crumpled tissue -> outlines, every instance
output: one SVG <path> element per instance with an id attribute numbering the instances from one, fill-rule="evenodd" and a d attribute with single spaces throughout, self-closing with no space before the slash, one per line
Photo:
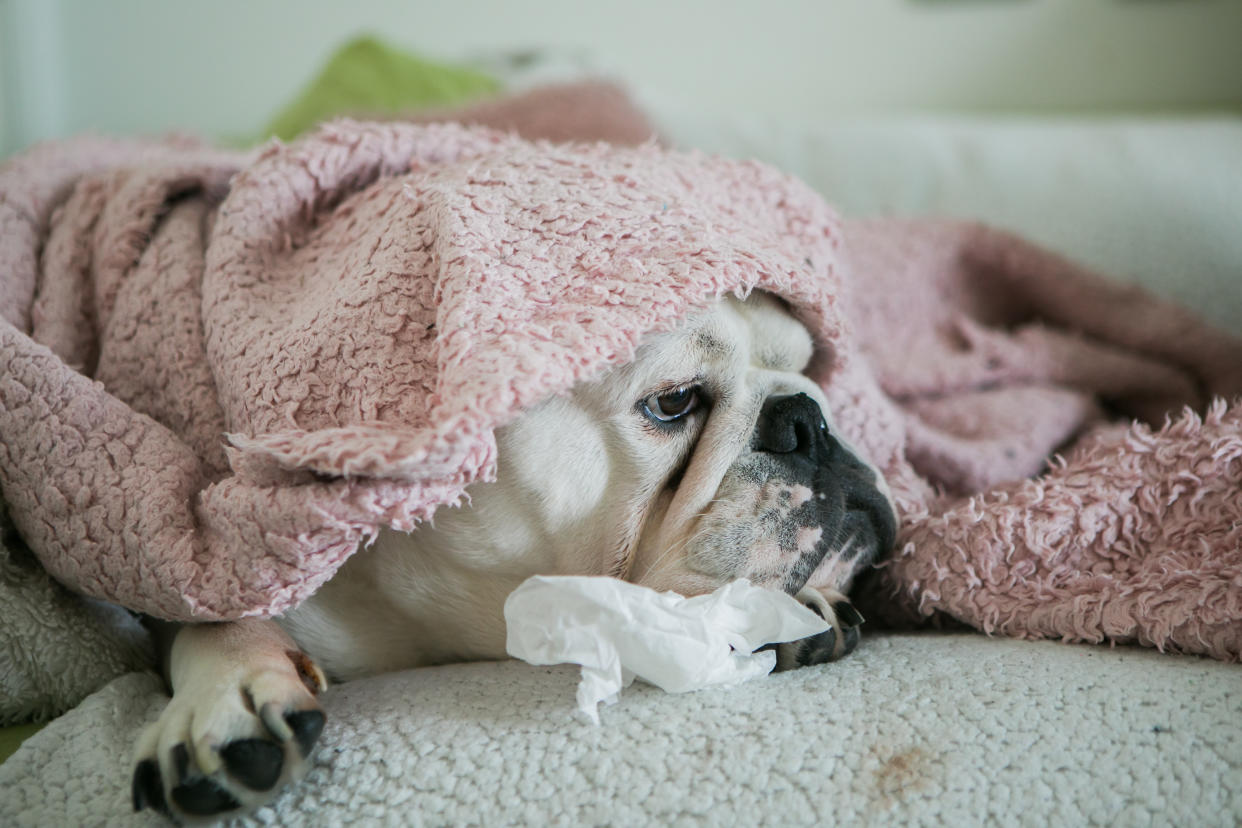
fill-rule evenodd
<path id="1" fill-rule="evenodd" d="M 614 704 L 621 689 L 638 677 L 669 692 L 680 693 L 711 686 L 735 684 L 771 672 L 777 659 L 773 650 L 754 651 L 765 644 L 797 640 L 826 631 L 830 624 L 788 594 L 752 585 L 743 578 L 707 594 L 688 598 L 670 591 L 664 593 L 609 577 L 579 576 L 534 576 L 525 581 L 506 599 L 507 653 L 535 665 L 580 663 L 581 677 L 577 692 L 578 709 L 598 725 L 598 703 Z"/>

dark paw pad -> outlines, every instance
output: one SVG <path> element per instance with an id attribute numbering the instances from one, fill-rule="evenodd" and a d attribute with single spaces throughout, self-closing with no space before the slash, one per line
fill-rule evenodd
<path id="1" fill-rule="evenodd" d="M 844 631 L 844 644 L 841 656 L 845 656 L 853 652 L 857 647 L 860 641 L 861 635 L 860 630 L 856 627 L 850 627 Z"/>
<path id="2" fill-rule="evenodd" d="M 219 752 L 230 774 L 248 788 L 258 791 L 266 791 L 271 789 L 279 779 L 283 765 L 284 752 L 278 744 L 262 739 L 244 739 L 229 743 Z"/>
<path id="3" fill-rule="evenodd" d="M 205 777 L 201 777 L 173 788 L 171 794 L 173 801 L 183 812 L 197 816 L 210 816 L 240 807 L 240 802 L 215 782 Z"/>
<path id="4" fill-rule="evenodd" d="M 837 631 L 833 627 L 824 632 L 803 640 L 799 644 L 795 658 L 797 666 L 807 666 L 821 664 L 833 660 L 836 643 Z"/>
<path id="5" fill-rule="evenodd" d="M 153 759 L 145 759 L 136 766 L 133 776 L 131 785 L 133 810 L 137 812 L 149 807 L 166 816 L 171 816 L 164 796 L 162 780 L 157 762 Z"/>
<path id="6" fill-rule="evenodd" d="M 189 754 L 187 745 L 183 742 L 174 746 L 171 755 L 175 777 L 177 782 L 184 781 L 189 774 Z"/>

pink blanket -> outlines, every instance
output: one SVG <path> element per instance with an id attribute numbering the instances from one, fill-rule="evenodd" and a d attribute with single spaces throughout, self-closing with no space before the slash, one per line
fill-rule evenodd
<path id="1" fill-rule="evenodd" d="M 495 472 L 494 429 L 525 407 L 632 355 L 638 341 L 724 293 L 764 289 L 785 297 L 818 340 L 810 374 L 824 386 L 839 426 L 885 470 L 902 512 L 900 550 L 863 588 L 867 611 L 896 622 L 939 616 L 1009 635 L 1128 641 L 1234 659 L 1242 654 L 1242 407 L 1225 402 L 1242 392 L 1242 344 L 1140 291 L 1117 287 L 1009 236 L 972 225 L 883 222 L 845 224 L 807 187 L 765 166 L 642 147 L 536 144 L 479 128 L 338 123 L 301 142 L 247 157 L 186 145 L 83 141 L 42 147 L 0 168 L 0 488 L 23 535 L 53 575 L 76 589 L 167 618 L 224 619 L 281 612 L 308 596 L 382 525 L 409 529 Z M 1149 419 L 1153 426 L 1110 423 L 1105 414 Z"/>

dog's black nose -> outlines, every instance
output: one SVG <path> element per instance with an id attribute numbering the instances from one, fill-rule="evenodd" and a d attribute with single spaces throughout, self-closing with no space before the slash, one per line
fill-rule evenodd
<path id="1" fill-rule="evenodd" d="M 820 406 L 804 392 L 799 394 L 771 397 L 765 402 L 760 413 L 752 440 L 752 450 L 784 454 L 797 453 L 808 453 L 818 440 L 828 441 L 827 427 Z"/>

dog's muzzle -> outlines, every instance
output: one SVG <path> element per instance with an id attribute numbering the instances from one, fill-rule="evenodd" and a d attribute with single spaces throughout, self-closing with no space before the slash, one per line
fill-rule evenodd
<path id="1" fill-rule="evenodd" d="M 805 393 L 768 398 L 762 408 L 752 436 L 751 451 L 767 454 L 786 471 L 789 481 L 806 485 L 814 494 L 791 516 L 798 524 L 822 527 L 822 534 L 813 551 L 803 554 L 781 587 L 792 595 L 801 588 L 829 554 L 854 563 L 856 569 L 870 563 L 893 546 L 896 534 L 896 518 L 889 500 L 878 487 L 876 472 L 862 461 L 830 432 L 819 405 Z"/>

